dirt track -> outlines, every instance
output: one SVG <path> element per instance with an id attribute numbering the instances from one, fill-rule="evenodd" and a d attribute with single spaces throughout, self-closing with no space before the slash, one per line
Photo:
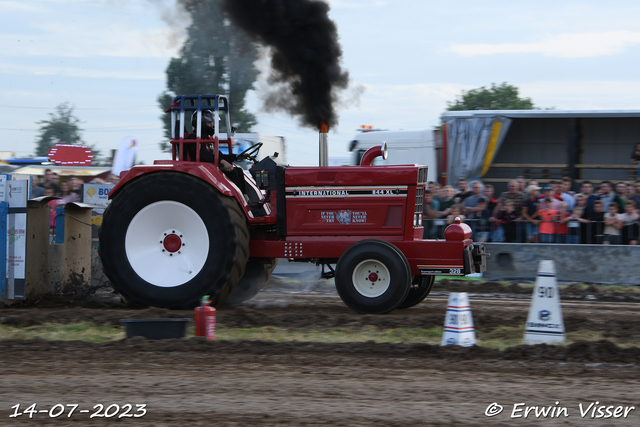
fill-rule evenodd
<path id="1" fill-rule="evenodd" d="M 138 338 L 101 344 L 34 340 L 11 340 L 0 342 L 0 356 L 2 360 L 0 425 L 193 425 L 198 426 L 221 425 L 359 425 L 363 426 L 470 425 L 640 425 L 640 348 L 622 349 L 606 341 L 591 343 L 579 342 L 569 346 L 518 346 L 502 351 L 483 348 L 438 347 L 424 344 L 326 343 L 223 341 L 207 342 L 199 338 L 157 341 Z M 308 295 L 264 291 L 249 306 L 219 310 L 218 323 L 230 327 L 273 325 L 298 330 L 344 328 L 430 327 L 443 325 L 446 301 L 441 284 L 434 289 L 436 295 L 417 307 L 380 316 L 364 316 L 350 312 L 330 290 Z M 573 289 L 563 295 L 565 324 L 568 332 L 585 329 L 602 331 L 604 335 L 623 340 L 638 335 L 638 310 L 633 295 L 605 297 L 595 289 L 584 292 Z M 117 325 L 122 318 L 187 317 L 192 313 L 152 309 L 131 309 L 113 300 L 80 304 L 58 300 L 44 301 L 34 307 L 0 309 L 0 322 L 23 326 L 53 321 L 68 322 L 83 320 Z M 501 325 L 524 323 L 528 309 L 527 292 L 513 288 L 509 298 L 489 296 L 470 299 L 477 330 L 490 330 Z M 88 418 L 95 404 L 146 404 L 147 414 L 140 418 Z M 9 418 L 18 402 L 23 411 L 27 404 L 38 403 L 38 409 L 50 409 L 56 404 L 77 404 L 90 412 L 52 418 L 46 413 Z M 600 419 L 582 418 L 579 410 L 598 400 L 600 405 L 628 406 L 627 417 Z M 554 407 L 561 418 L 545 417 L 511 418 L 513 405 Z M 484 412 L 493 401 L 503 406 L 505 411 L 490 419 Z M 454 285 L 448 289 L 473 292 L 476 285 Z M 490 284 L 479 288 L 490 293 Z M 591 300 L 593 294 L 605 301 Z M 568 418 L 560 411 L 565 406 Z M 625 303 L 606 302 L 618 299 Z"/>

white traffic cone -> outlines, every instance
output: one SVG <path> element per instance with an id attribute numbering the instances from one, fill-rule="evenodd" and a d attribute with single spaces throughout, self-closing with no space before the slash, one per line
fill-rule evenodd
<path id="1" fill-rule="evenodd" d="M 441 346 L 452 345 L 457 345 L 465 347 L 476 345 L 476 338 L 473 320 L 469 303 L 468 295 L 465 291 L 461 293 L 450 293 L 447 308 L 442 342 Z"/>
<path id="2" fill-rule="evenodd" d="M 563 318 L 560 303 L 560 299 L 557 284 L 555 265 L 554 260 L 542 260 L 539 264 L 538 272 L 526 325 L 523 342 L 527 344 L 554 343 L 565 342 L 565 332 Z"/>

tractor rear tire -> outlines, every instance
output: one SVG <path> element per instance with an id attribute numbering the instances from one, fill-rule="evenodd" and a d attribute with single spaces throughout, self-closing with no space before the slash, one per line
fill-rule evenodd
<path id="1" fill-rule="evenodd" d="M 423 301 L 429 294 L 434 285 L 435 281 L 435 276 L 423 276 L 417 275 L 413 277 L 413 284 L 418 284 L 418 287 L 411 287 L 408 294 L 406 298 L 397 308 L 402 309 L 413 307 Z"/>
<path id="2" fill-rule="evenodd" d="M 344 303 L 354 311 L 365 314 L 380 314 L 389 312 L 395 309 L 405 300 L 410 288 L 411 273 L 408 261 L 401 251 L 391 244 L 385 241 L 374 239 L 368 239 L 356 243 L 351 246 L 342 254 L 337 263 L 335 281 L 337 290 Z"/>
<path id="3" fill-rule="evenodd" d="M 138 305 L 171 308 L 194 307 L 204 295 L 209 295 L 214 306 L 229 295 L 243 275 L 249 252 L 249 234 L 245 217 L 235 199 L 224 196 L 212 186 L 191 175 L 175 172 L 155 172 L 136 178 L 122 188 L 105 211 L 101 228 L 99 252 L 105 273 L 115 289 L 130 302 Z"/>
<path id="4" fill-rule="evenodd" d="M 232 293 L 224 300 L 220 304 L 221 307 L 235 307 L 252 298 L 257 294 L 270 279 L 273 271 L 277 267 L 278 258 L 268 260 L 260 259 L 250 259 L 246 266 L 244 275 L 237 285 Z"/>

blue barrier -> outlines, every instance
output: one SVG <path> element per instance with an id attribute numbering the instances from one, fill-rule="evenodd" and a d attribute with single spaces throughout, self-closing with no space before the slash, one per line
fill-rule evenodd
<path id="1" fill-rule="evenodd" d="M 55 244 L 64 244 L 64 236 L 65 214 L 64 216 L 65 211 L 64 207 L 56 207 L 56 215 L 55 238 Z"/>

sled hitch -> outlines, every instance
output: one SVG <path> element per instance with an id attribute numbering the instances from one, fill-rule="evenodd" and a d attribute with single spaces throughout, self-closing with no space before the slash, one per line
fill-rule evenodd
<path id="1" fill-rule="evenodd" d="M 326 279 L 330 279 L 335 277 L 335 271 L 331 266 L 330 264 L 326 264 L 322 263 L 321 265 L 322 267 L 321 278 Z M 325 264 L 329 270 L 325 272 Z"/>

